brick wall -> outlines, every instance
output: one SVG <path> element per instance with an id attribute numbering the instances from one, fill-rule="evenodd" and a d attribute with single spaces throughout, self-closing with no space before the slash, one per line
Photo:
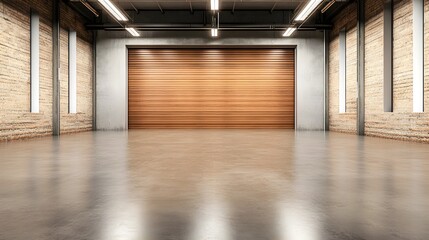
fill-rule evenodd
<path id="1" fill-rule="evenodd" d="M 413 113 L 412 104 L 412 89 L 413 73 L 412 50 L 413 29 L 412 14 L 412 1 L 398 0 L 394 1 L 393 60 L 393 113 L 384 113 L 383 108 L 383 5 L 383 0 L 368 1 L 366 3 L 365 50 L 365 134 L 371 136 L 408 140 L 429 142 L 429 83 L 428 79 L 429 71 L 429 64 L 426 60 L 425 67 L 425 106 L 428 111 L 424 113 Z M 338 122 L 330 121 L 330 125 L 333 126 L 332 130 L 342 129 L 356 123 L 356 119 L 350 119 L 350 122 Z M 429 56 L 429 24 L 425 24 L 425 56 Z M 426 0 L 425 11 L 425 15 L 429 16 L 429 6 Z M 330 105 L 331 111 L 338 109 L 335 104 L 331 104 L 332 100 L 330 100 Z M 339 88 L 335 85 L 330 85 L 330 93 L 337 91 L 331 88 Z M 338 55 L 334 50 L 329 54 Z M 342 20 L 336 19 L 335 25 Z M 332 40 L 330 44 L 334 44 L 336 40 Z M 425 22 L 428 23 L 428 17 Z"/>
<path id="2" fill-rule="evenodd" d="M 365 19 L 366 23 L 365 28 L 365 97 L 366 95 L 365 104 L 365 119 L 366 117 L 365 128 L 367 133 L 371 133 L 379 130 L 384 120 L 379 118 L 378 114 L 383 113 L 384 112 L 383 89 L 384 68 L 383 66 L 384 62 L 383 57 L 383 43 L 384 39 L 383 28 L 384 30 L 383 10 L 384 0 L 376 0 L 374 1 L 367 1 L 365 7 L 366 14 Z"/>
<path id="3" fill-rule="evenodd" d="M 356 16 L 356 9 L 357 5 L 354 3 L 348 6 L 344 11 L 335 18 L 333 29 L 330 36 L 329 53 L 329 121 L 330 129 L 334 131 L 354 133 L 356 132 L 357 100 L 356 102 L 357 90 L 357 84 L 356 80 L 357 76 L 357 69 L 356 65 L 357 57 L 357 39 Z M 346 57 L 347 61 L 346 66 L 346 113 L 339 113 L 339 33 L 342 29 L 346 29 Z"/>
<path id="4" fill-rule="evenodd" d="M 61 64 L 60 75 L 61 97 L 60 98 L 61 106 L 60 125 L 61 133 L 67 133 L 83 131 L 87 131 L 92 129 L 92 35 L 85 30 L 84 21 L 71 9 L 66 7 L 62 1 L 61 4 L 61 20 L 60 40 L 61 44 L 60 55 L 60 60 Z M 77 114 L 68 114 L 68 36 L 69 30 L 74 30 L 77 34 Z"/>
<path id="5" fill-rule="evenodd" d="M 52 8 L 52 0 L 36 0 L 8 1 L 0 0 L 0 126 L 0 141 L 48 135 L 52 135 L 52 18 L 51 14 Z M 81 35 L 86 35 L 78 40 L 78 58 L 83 59 L 78 68 L 78 110 L 83 114 L 78 114 L 80 118 L 73 125 L 78 130 L 89 130 L 91 122 L 86 119 L 92 119 L 92 111 L 88 111 L 92 106 L 91 94 L 92 90 L 91 83 L 92 68 L 91 63 L 91 36 L 83 30 L 83 25 L 79 23 Z M 30 113 L 30 9 L 36 10 L 40 16 L 40 113 Z M 74 13 L 75 22 L 81 22 L 80 18 Z M 69 8 L 63 4 L 61 8 Z"/>
<path id="6" fill-rule="evenodd" d="M 372 117 L 367 114 L 383 112 L 383 102 L 383 23 L 384 25 L 383 16 L 383 8 L 384 0 L 374 0 L 372 1 L 366 2 L 365 7 L 366 14 L 365 18 L 366 22 L 365 29 L 365 96 L 372 96 L 365 103 L 365 115 L 368 119 Z"/>
<path id="7" fill-rule="evenodd" d="M 394 38 L 393 47 L 393 108 L 395 113 L 405 113 L 413 111 L 412 101 L 413 91 L 413 15 L 413 6 L 412 1 L 395 0 L 394 3 L 393 19 L 394 17 L 393 40 Z"/>
<path id="8" fill-rule="evenodd" d="M 52 7 L 51 1 L 38 1 L 42 4 L 33 5 L 32 1 L 22 1 L 18 2 L 14 1 L 0 1 L 0 10 L 1 14 L 0 23 L 1 28 L 0 33 L 0 100 L 0 140 L 4 140 L 47 135 L 51 134 L 52 124 L 52 27 L 52 20 L 49 12 Z M 39 12 L 40 16 L 40 113 L 30 113 L 30 7 Z"/>

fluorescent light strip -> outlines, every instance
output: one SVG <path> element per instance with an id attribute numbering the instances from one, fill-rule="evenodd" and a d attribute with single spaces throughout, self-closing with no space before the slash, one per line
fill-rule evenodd
<path id="1" fill-rule="evenodd" d="M 128 21 L 128 19 L 113 3 L 109 0 L 98 0 L 106 9 L 107 10 L 119 21 Z"/>
<path id="2" fill-rule="evenodd" d="M 218 35 L 218 29 L 214 28 L 212 28 L 211 31 L 211 36 L 213 37 L 217 37 Z"/>
<path id="3" fill-rule="evenodd" d="M 132 36 L 137 37 L 141 35 L 133 28 L 125 28 Z"/>
<path id="4" fill-rule="evenodd" d="M 296 30 L 298 28 L 293 27 L 289 27 L 285 32 L 283 35 L 284 37 L 288 37 L 292 35 Z"/>
<path id="5" fill-rule="evenodd" d="M 323 0 L 310 0 L 300 13 L 299 13 L 295 19 L 295 21 L 304 21 L 313 11 Z"/>
<path id="6" fill-rule="evenodd" d="M 211 10 L 219 10 L 219 0 L 211 0 Z"/>

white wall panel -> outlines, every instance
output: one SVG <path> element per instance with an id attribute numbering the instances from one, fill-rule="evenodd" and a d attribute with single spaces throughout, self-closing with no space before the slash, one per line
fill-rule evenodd
<path id="1" fill-rule="evenodd" d="M 39 113 L 39 107 L 40 71 L 40 46 L 39 42 L 40 42 L 39 14 L 35 12 L 31 12 L 31 18 L 30 35 L 31 41 L 30 45 L 31 50 L 30 65 L 31 74 L 30 78 L 31 92 L 31 113 Z"/>
<path id="2" fill-rule="evenodd" d="M 424 112 L 424 0 L 413 0 L 413 112 Z"/>
<path id="3" fill-rule="evenodd" d="M 69 31 L 69 50 L 68 48 L 69 54 L 68 53 L 69 59 L 69 65 L 68 63 L 69 69 L 68 68 L 69 73 L 69 92 L 68 90 L 69 98 L 69 113 L 76 113 L 77 111 L 77 61 L 77 40 L 76 31 Z"/>
<path id="4" fill-rule="evenodd" d="M 346 34 L 345 30 L 341 30 L 339 34 L 339 87 L 339 112 L 341 113 L 345 113 L 346 111 Z"/>

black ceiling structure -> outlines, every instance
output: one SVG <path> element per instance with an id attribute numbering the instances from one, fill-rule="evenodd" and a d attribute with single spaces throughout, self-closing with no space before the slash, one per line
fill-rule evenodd
<path id="1" fill-rule="evenodd" d="M 138 30 L 163 31 L 177 30 L 190 31 L 206 30 L 212 28 L 212 19 L 213 13 L 210 9 L 210 0 L 135 0 L 131 1 L 123 0 L 112 0 L 127 16 L 130 20 L 125 23 L 115 21 L 103 8 L 96 0 L 63 0 L 74 9 L 86 18 L 86 25 L 88 30 L 123 31 L 125 27 L 132 27 Z M 309 0 L 285 0 L 281 1 L 267 0 L 221 0 L 218 18 L 219 22 L 218 28 L 223 31 L 263 31 L 284 30 L 289 27 L 298 25 L 291 20 L 296 14 Z M 327 30 L 331 29 L 331 20 L 341 9 L 355 0 L 324 0 L 320 5 L 313 13 L 309 19 L 297 26 L 299 31 Z"/>

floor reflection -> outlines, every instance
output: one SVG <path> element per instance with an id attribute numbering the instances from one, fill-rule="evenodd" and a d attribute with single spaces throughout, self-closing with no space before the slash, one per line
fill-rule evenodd
<path id="1" fill-rule="evenodd" d="M 304 240 L 322 240 L 319 225 L 321 222 L 318 215 L 318 212 L 313 209 L 309 206 L 302 205 L 284 200 L 278 204 L 277 219 L 277 224 L 278 226 L 277 231 L 279 236 L 279 240 L 295 239 Z M 287 197 L 284 199 L 288 199 Z"/>
<path id="2" fill-rule="evenodd" d="M 103 220 L 102 239 L 111 240 L 109 239 L 115 240 L 142 239 L 146 239 L 145 231 L 147 231 L 147 226 L 145 226 L 144 218 L 146 215 L 142 209 L 143 206 L 144 205 L 122 201 L 108 206 L 104 214 Z"/>
<path id="3" fill-rule="evenodd" d="M 195 211 L 195 216 L 193 216 L 192 224 L 193 226 L 190 235 L 187 239 L 194 240 L 209 239 L 232 240 L 231 231 L 231 217 L 230 217 L 226 199 L 224 199 L 224 193 L 219 190 L 221 190 L 217 184 L 209 180 L 203 180 L 199 186 L 198 190 L 201 194 L 201 202 Z"/>
<path id="4" fill-rule="evenodd" d="M 424 144 L 412 143 L 332 133 L 271 130 L 141 130 L 143 131 L 86 133 L 0 144 L 0 239 L 129 239 L 162 240 L 171 239 L 202 240 L 206 239 L 223 240 L 261 240 L 390 239 L 426 239 L 429 234 L 429 160 L 429 148 Z"/>

